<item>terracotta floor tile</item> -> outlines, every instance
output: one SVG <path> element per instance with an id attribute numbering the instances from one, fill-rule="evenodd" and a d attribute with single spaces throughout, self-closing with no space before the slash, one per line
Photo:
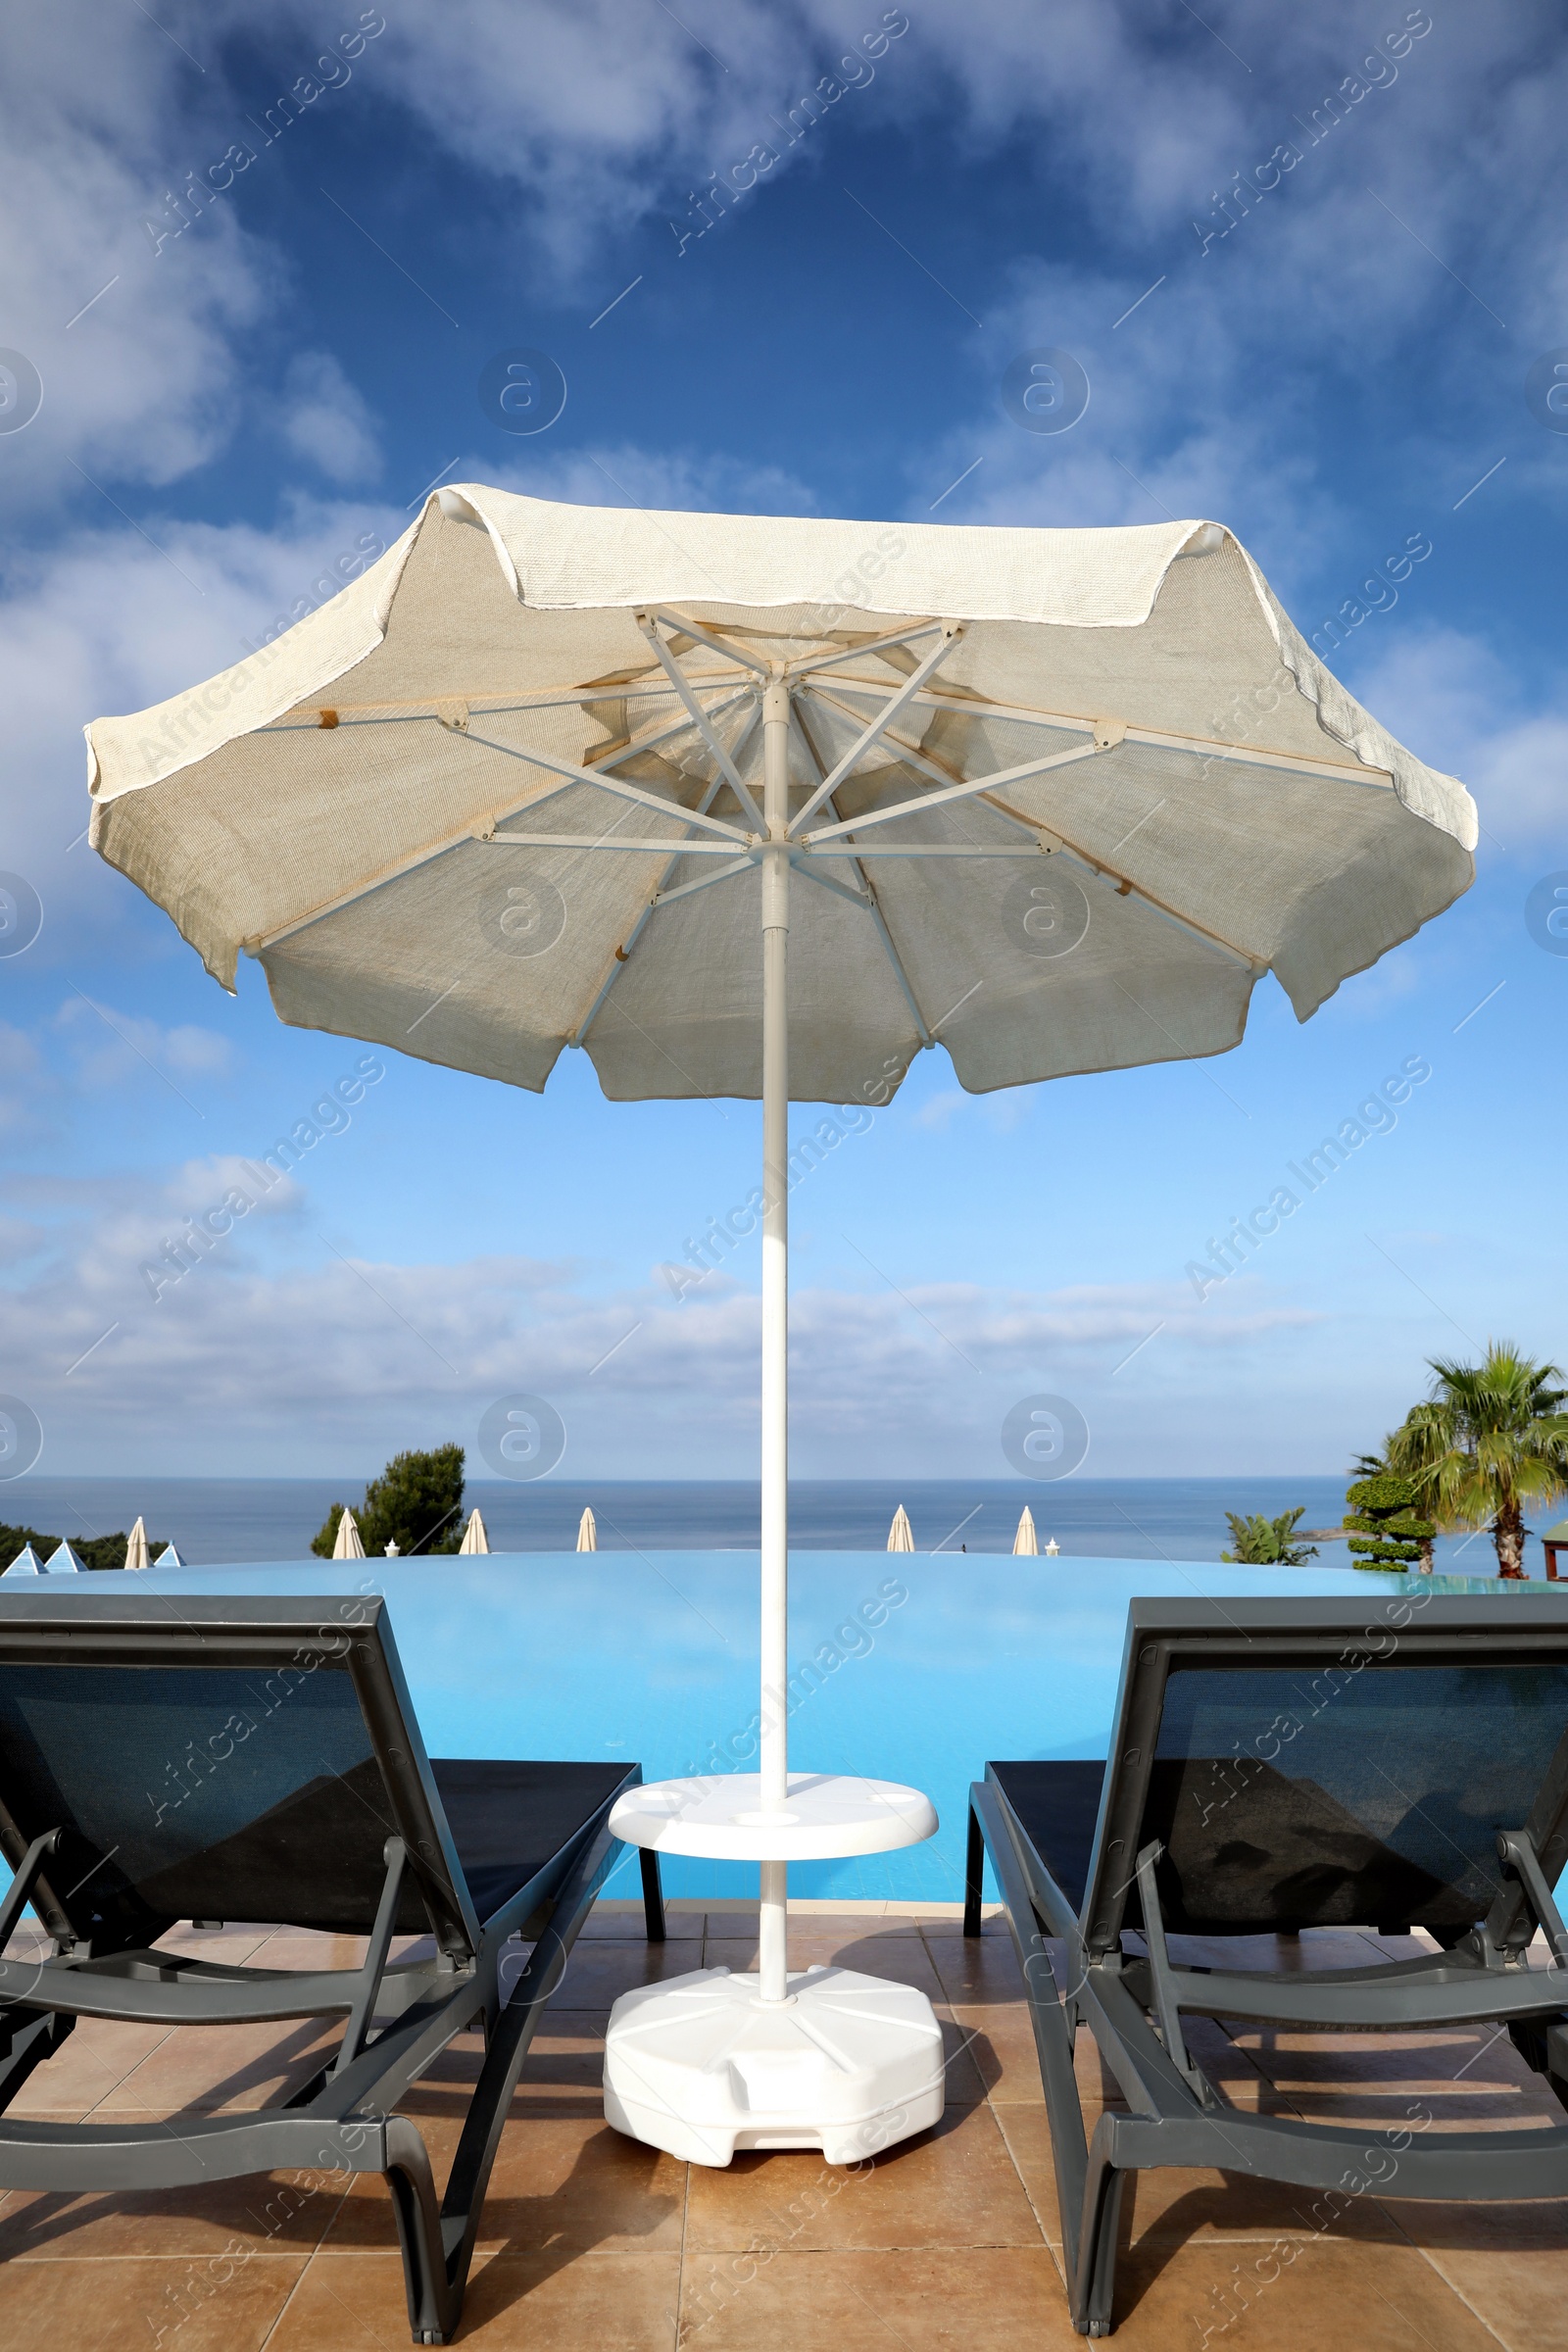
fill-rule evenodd
<path id="1" fill-rule="evenodd" d="M 596 1904 L 583 1925 L 579 1939 L 596 1940 L 607 1939 L 642 1942 L 647 1940 L 645 1914 L 642 1902 L 638 1901 L 611 1906 Z M 704 1913 L 701 1909 L 683 1910 L 665 1904 L 666 1940 L 700 1940 L 704 1931 Z"/>
<path id="2" fill-rule="evenodd" d="M 104 2259 L 21 2262 L 0 2266 L 0 2335 L 11 2352 L 149 2352 L 162 2330 L 179 2352 L 259 2352 L 305 2267 L 302 2258 L 262 2254 L 246 2261 L 204 2256 L 197 2260 Z"/>
<path id="3" fill-rule="evenodd" d="M 275 2023 L 180 2028 L 171 2034 L 99 2103 L 106 2118 L 129 2109 L 169 2115 L 257 2108 L 276 2100 L 281 2092 L 306 2081 L 339 2036 L 340 2021 L 304 2020 L 278 2027 Z"/>
<path id="4" fill-rule="evenodd" d="M 729 2168 L 692 2167 L 687 2197 L 686 2244 L 689 2251 L 739 2250 L 764 2242 L 804 2251 L 813 2248 L 1030 2246 L 1042 2237 L 993 2112 L 984 2106 L 949 2107 L 941 2125 L 885 2152 L 860 2173 L 828 2166 L 813 2150 L 739 2154 Z"/>
<path id="5" fill-rule="evenodd" d="M 565 1971 L 552 2001 L 564 2009 L 579 2011 L 607 2011 L 623 1990 L 688 1974 L 703 1965 L 700 1948 L 694 1939 L 682 1937 L 661 1945 L 613 1938 L 577 1941 L 567 1959 Z"/>
<path id="6" fill-rule="evenodd" d="M 987 2094 L 994 2104 L 1041 2103 L 1044 2096 L 1039 2059 L 1030 2015 L 1022 2001 L 1009 2006 L 951 2003 L 951 2014 L 969 2037 L 967 2046 L 985 2082 Z M 1098 2102 L 1114 2104 L 1120 2102 L 1120 2090 L 1087 2030 L 1081 2027 L 1075 2043 L 1075 2070 L 1082 2097 Z"/>
<path id="7" fill-rule="evenodd" d="M 110 2094 L 168 2038 L 170 2030 L 164 2026 L 81 2018 L 55 2055 L 35 2068 L 6 2112 L 16 2118 L 91 2110 Z"/>
<path id="8" fill-rule="evenodd" d="M 505 2128 L 486 2198 L 479 2242 L 483 2248 L 520 2254 L 599 2251 L 678 2253 L 681 2242 L 685 2168 L 675 2160 L 611 2129 L 601 2116 L 564 2119 L 522 2112 L 515 2106 Z M 395 2249 L 398 2243 L 391 2197 L 379 2175 L 361 2176 L 333 2209 L 324 2244 L 332 2252 L 353 2247 Z M 438 2188 L 447 2179 L 461 2129 L 460 2118 L 433 2118 L 412 2111 L 430 2153 Z"/>
<path id="9" fill-rule="evenodd" d="M 1023 1998 L 1023 1982 L 1010 1936 L 966 1938 L 959 1932 L 928 1931 L 923 1939 L 944 1988 L 951 1997 L 973 2003 L 1017 2001 Z M 1048 1944 L 1054 1973 L 1062 1947 L 1058 1944 Z"/>
<path id="10" fill-rule="evenodd" d="M 1205 2241 L 1179 2246 L 1154 2239 L 1131 2247 L 1118 2262 L 1115 2313 L 1117 2352 L 1176 2352 L 1205 2345 L 1213 2352 L 1311 2352 L 1352 2346 L 1355 2352 L 1498 2352 L 1498 2340 L 1419 2251 L 1401 2245 L 1323 2238 L 1302 2246 L 1283 2239 L 1273 2247 Z"/>
<path id="11" fill-rule="evenodd" d="M 1568 2233 L 1559 2217 L 1556 2242 L 1548 2247 L 1521 2243 L 1491 2249 L 1426 2246 L 1429 2261 L 1449 2285 L 1482 2315 L 1508 2352 L 1542 2352 L 1568 2339 Z M 1568 2216 L 1568 2206 L 1556 2206 L 1558 2217 Z M 1514 2208 L 1516 2216 L 1540 2209 Z"/>
<path id="12" fill-rule="evenodd" d="M 309 2254 L 321 2239 L 344 2193 L 343 2180 L 304 2173 L 245 2176 L 172 2189 L 106 2192 L 12 2191 L 0 2215 L 0 2261 L 79 2260 L 89 2256 L 166 2258 L 215 2255 L 237 2244 L 249 2255 Z M 140 2121 L 157 2129 L 159 2118 L 123 2116 L 116 2122 Z"/>
<path id="13" fill-rule="evenodd" d="M 571 2255 L 497 2256 L 476 2265 L 468 2286 L 460 2342 L 499 2352 L 673 2352 L 680 2266 L 677 2254 L 588 2253 Z M 268 2343 L 267 2352 L 400 2352 L 410 2339 L 401 2262 L 395 2255 L 321 2253 L 311 2263 Z"/>
<path id="14" fill-rule="evenodd" d="M 1408 2243 L 1405 2233 L 1370 2199 L 1360 2199 L 1328 2218 L 1324 2228 L 1312 2212 L 1313 2192 L 1239 2173 L 1172 2167 L 1150 2170 L 1130 2177 L 1123 2194 L 1122 2242 L 1186 2242 L 1191 2239 L 1316 2238 L 1319 2234 Z M 1054 2247 L 1061 2243 L 1055 2169 L 1045 2108 L 1020 2106 L 998 2109 L 998 2121 L 1042 2228 Z M 1084 2115 L 1086 2136 L 1091 2138 L 1102 2110 L 1090 2107 Z"/>
<path id="15" fill-rule="evenodd" d="M 1074 2352 L 1080 2341 L 1070 2328 L 1058 2274 L 1047 2247 L 956 2251 L 786 2251 L 756 2265 L 746 2256 L 688 2253 L 684 2269 L 680 2352 Z"/>

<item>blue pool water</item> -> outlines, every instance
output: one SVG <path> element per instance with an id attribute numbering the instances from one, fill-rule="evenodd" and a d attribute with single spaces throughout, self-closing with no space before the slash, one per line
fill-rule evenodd
<path id="1" fill-rule="evenodd" d="M 792 1767 L 899 1780 L 926 1790 L 942 1817 L 937 1838 L 894 1854 L 797 1866 L 790 1885 L 800 1896 L 961 1900 L 966 1788 L 990 1758 L 1103 1756 L 1120 1671 L 1127 1605 L 1132 1596 L 1350 1594 L 1365 1599 L 1371 1624 L 1389 1596 L 1404 1591 L 1478 1592 L 1505 1607 L 1520 1588 L 1489 1579 L 1408 1579 L 1313 1567 L 1293 1571 L 1106 1558 L 1085 1561 L 812 1551 L 791 1559 L 791 1676 L 813 1664 L 789 1726 Z M 498 1553 L 474 1559 L 254 1564 L 148 1574 L 144 1584 L 172 1600 L 192 1592 L 382 1593 L 429 1753 L 639 1760 L 648 1779 L 755 1766 L 751 1728 L 758 1702 L 757 1554 L 676 1551 L 668 1553 Z M 755 1895 L 756 1868 L 677 1858 L 663 1865 L 672 1895 Z M 635 1859 L 623 1855 L 608 1892 L 635 1891 Z M 856 1618 L 863 1604 L 886 1619 L 873 1632 Z"/>

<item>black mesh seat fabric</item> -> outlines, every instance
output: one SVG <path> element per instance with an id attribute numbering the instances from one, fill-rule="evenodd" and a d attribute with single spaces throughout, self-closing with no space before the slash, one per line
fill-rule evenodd
<path id="1" fill-rule="evenodd" d="M 993 1762 L 988 1766 L 1031 1840 L 1075 1909 L 1082 1905 L 1106 1768 L 1102 1760 Z"/>
<path id="2" fill-rule="evenodd" d="M 625 1778 L 625 1764 L 449 1759 L 431 1758 L 431 1770 L 474 1907 L 481 1923 L 494 1915 L 552 1857 L 593 1812 L 618 1788 Z"/>
<path id="3" fill-rule="evenodd" d="M 636 1762 L 428 1758 L 380 1594 L 181 1593 L 178 1606 L 134 1577 L 35 1580 L 94 1590 L 0 1595 L 0 1854 L 13 1875 L 0 1893 L 0 2191 L 167 2190 L 311 2168 L 384 2175 L 390 2186 L 414 2341 L 453 2340 L 503 2128 L 544 2006 L 561 1986 L 574 1941 L 619 1851 L 609 1818 L 617 1795 L 642 1780 Z M 281 2103 L 187 2117 L 40 2122 L 6 2112 L 28 2077 L 51 2062 L 81 2016 L 155 2027 L 286 2027 L 316 2019 L 338 2040 L 328 2063 Z M 399 2104 L 460 2034 L 483 2034 L 483 2064 L 458 2098 L 462 2128 L 439 2192 L 426 2144 Z M 178 1921 L 274 1924 L 362 1941 L 359 1955 L 318 1948 L 302 1966 L 248 1965 L 164 1941 Z M 664 1936 L 658 1856 L 639 1855 L 647 1934 Z M 28 1904 L 55 1948 L 6 1956 Z"/>
<path id="4" fill-rule="evenodd" d="M 1557 1592 L 1445 1592 L 1439 1580 L 1414 1577 L 1362 1595 L 1134 1597 L 1106 1760 L 993 1761 L 969 1791 L 964 1935 L 982 1935 L 986 1869 L 993 1872 L 1030 2009 L 1049 2122 L 1071 2322 L 1080 2336 L 1111 2333 L 1124 2181 L 1163 2166 L 1285 2182 L 1319 2229 L 1367 2185 L 1362 2165 L 1397 2199 L 1516 2201 L 1568 2197 L 1568 2120 L 1513 2130 L 1482 2118 L 1421 2137 L 1388 2110 L 1359 2124 L 1241 2102 L 1187 2021 L 1243 2021 L 1265 2034 L 1395 2034 L 1390 2081 L 1408 2073 L 1404 2051 L 1462 2028 L 1475 2055 L 1505 2038 L 1568 2111 L 1568 1609 Z M 1085 2106 L 1076 2036 L 1087 2026 L 1121 2098 Z"/>

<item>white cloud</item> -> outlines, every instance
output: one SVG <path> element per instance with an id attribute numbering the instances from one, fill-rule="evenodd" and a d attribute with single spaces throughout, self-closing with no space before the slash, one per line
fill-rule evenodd
<path id="1" fill-rule="evenodd" d="M 289 366 L 283 394 L 282 428 L 288 446 L 335 483 L 346 484 L 375 477 L 382 467 L 371 411 L 333 356 L 319 351 L 298 354 Z"/>
<path id="2" fill-rule="evenodd" d="M 1562 842 L 1568 799 L 1568 698 L 1560 693 L 1544 709 L 1526 709 L 1524 689 L 1499 653 L 1483 638 L 1441 626 L 1408 633 L 1382 651 L 1368 644 L 1366 667 L 1355 674 L 1355 690 L 1397 735 L 1430 763 L 1462 776 L 1479 801 L 1484 844 L 1494 852 L 1527 854 L 1543 844 Z"/>
<path id="3" fill-rule="evenodd" d="M 218 1032 L 193 1024 L 165 1025 L 77 993 L 62 1001 L 55 1022 L 72 1049 L 76 1086 L 88 1090 L 124 1085 L 149 1068 L 169 1078 L 200 1081 L 226 1078 L 235 1070 L 237 1056 L 230 1041 Z"/>

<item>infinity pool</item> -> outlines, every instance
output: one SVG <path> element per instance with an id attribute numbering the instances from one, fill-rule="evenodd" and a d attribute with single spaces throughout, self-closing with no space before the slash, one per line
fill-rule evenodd
<path id="1" fill-rule="evenodd" d="M 932 1841 L 892 1854 L 796 1866 L 790 1886 L 799 1895 L 935 1901 L 961 1900 L 966 1788 L 991 1757 L 1092 1757 L 1105 1754 L 1132 1596 L 1364 1594 L 1370 1623 L 1381 1602 L 1401 1591 L 1474 1592 L 1506 1607 L 1510 1594 L 1543 1585 L 1181 1563 L 816 1551 L 796 1555 L 791 1566 L 792 1767 L 862 1773 L 918 1786 L 934 1799 L 943 1826 Z M 648 1780 L 700 1771 L 755 1770 L 754 1719 L 758 1701 L 758 1555 L 710 1552 L 520 1553 L 436 1560 L 253 1564 L 147 1573 L 143 1585 L 176 1599 L 179 1592 L 383 1593 L 429 1752 L 446 1755 L 639 1759 Z M 673 1858 L 662 1867 L 671 1895 L 755 1895 L 756 1867 Z M 607 1891 L 634 1892 L 635 1858 L 624 1855 Z"/>

